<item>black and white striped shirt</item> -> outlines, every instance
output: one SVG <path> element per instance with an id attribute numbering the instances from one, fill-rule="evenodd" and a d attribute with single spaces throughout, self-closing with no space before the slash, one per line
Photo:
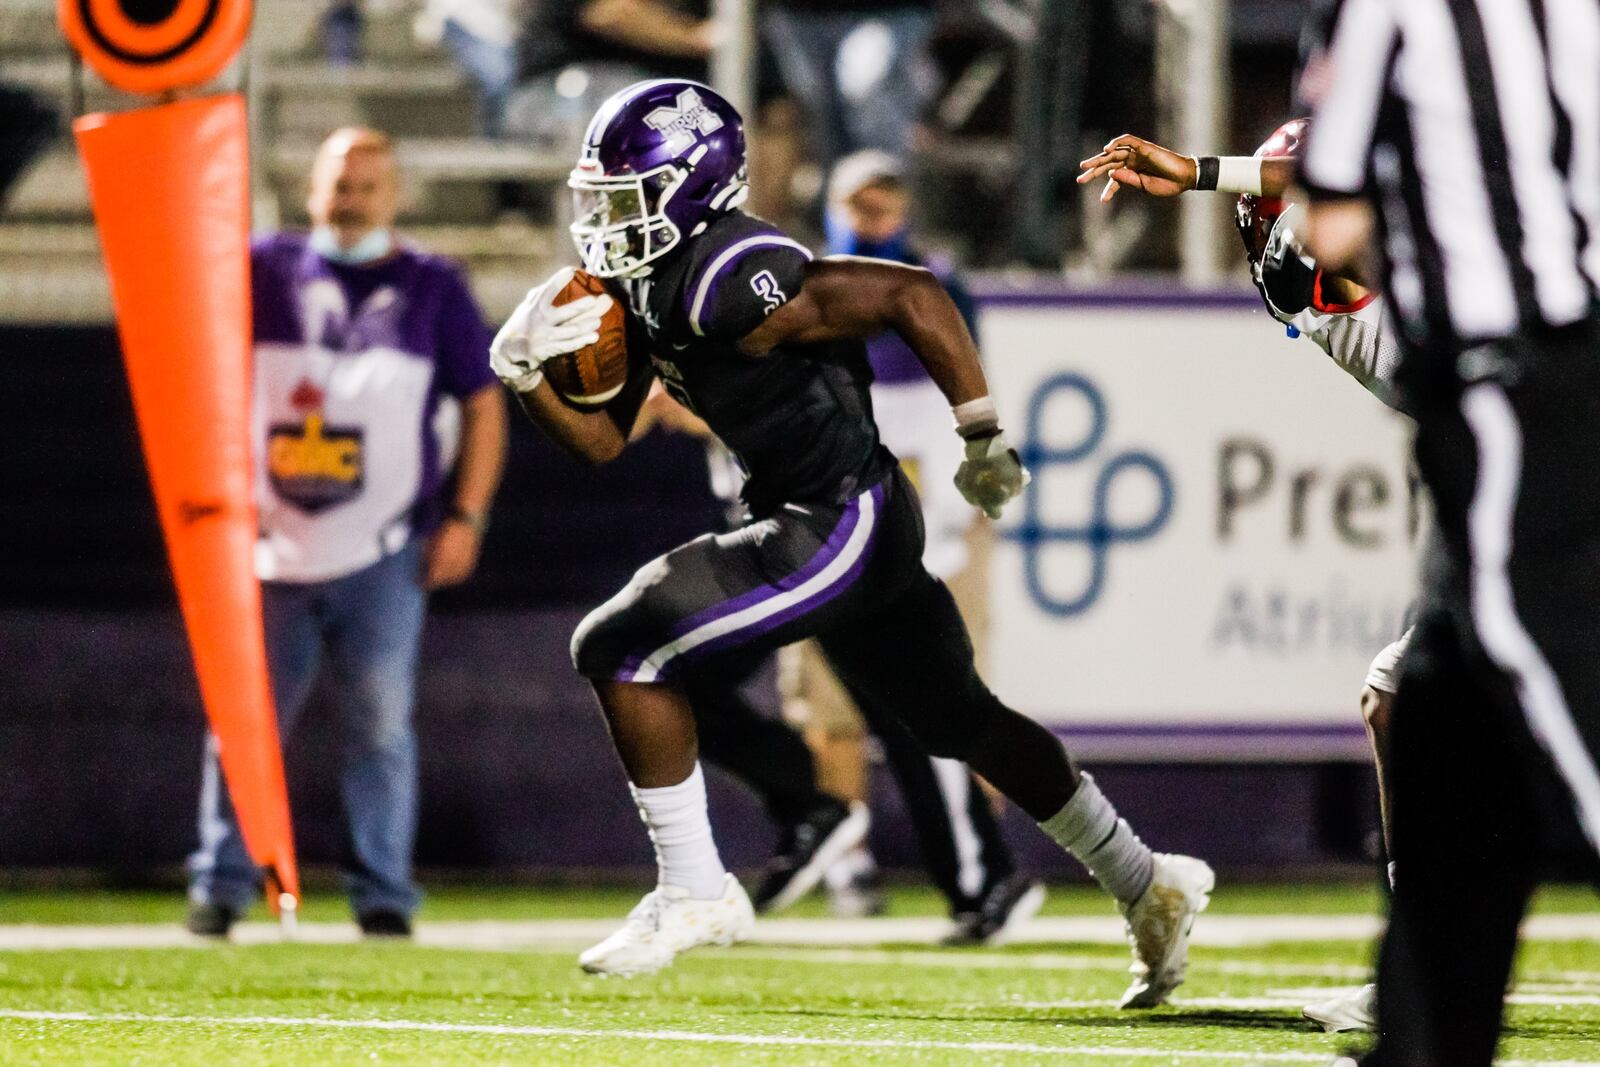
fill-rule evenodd
<path id="1" fill-rule="evenodd" d="M 1406 337 L 1419 348 L 1448 350 L 1574 322 L 1586 316 L 1600 289 L 1600 25 L 1600 0 L 1342 0 L 1333 4 L 1301 73 L 1300 94 L 1315 113 L 1300 176 L 1314 199 L 1372 195 L 1383 223 L 1389 293 Z"/>

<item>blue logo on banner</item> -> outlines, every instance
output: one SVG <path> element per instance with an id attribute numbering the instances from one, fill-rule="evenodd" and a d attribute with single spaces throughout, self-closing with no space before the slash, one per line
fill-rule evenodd
<path id="1" fill-rule="evenodd" d="M 1071 617 L 1087 611 L 1101 595 L 1106 581 L 1107 557 L 1113 545 L 1143 541 L 1155 535 L 1169 519 L 1175 495 L 1173 481 L 1165 465 L 1147 452 L 1131 450 L 1106 457 L 1095 479 L 1091 514 L 1087 526 L 1045 526 L 1040 517 L 1042 499 L 1049 469 L 1091 461 L 1102 443 L 1109 421 L 1104 397 L 1099 388 L 1081 374 L 1065 373 L 1046 380 L 1033 395 L 1029 407 L 1025 441 L 1019 452 L 1035 479 L 1023 495 L 1022 523 L 1005 535 L 1022 546 L 1028 591 L 1040 609 L 1060 617 Z M 1112 488 L 1118 479 L 1142 469 L 1154 481 L 1159 500 L 1152 516 L 1137 525 L 1115 526 L 1109 511 Z M 1044 413 L 1050 401 L 1064 393 L 1078 393 L 1091 409 L 1088 432 L 1080 442 L 1065 448 L 1045 445 Z M 1064 546 L 1081 547 L 1089 552 L 1090 569 L 1086 585 L 1076 596 L 1060 596 L 1046 588 L 1041 572 L 1046 553 Z"/>

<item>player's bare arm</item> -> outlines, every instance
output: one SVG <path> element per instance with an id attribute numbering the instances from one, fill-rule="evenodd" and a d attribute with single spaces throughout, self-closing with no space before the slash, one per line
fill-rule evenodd
<path id="1" fill-rule="evenodd" d="M 594 411 L 580 410 L 561 398 L 546 381 L 530 391 L 516 394 L 519 404 L 526 415 L 534 422 L 559 446 L 574 457 L 599 465 L 615 460 L 627 446 L 639 399 L 625 395 L 613 403 Z"/>
<path id="2" fill-rule="evenodd" d="M 1294 162 L 1286 158 L 1230 157 L 1199 157 L 1185 155 L 1131 134 L 1125 134 L 1112 140 L 1095 156 L 1080 162 L 1079 184 L 1088 184 L 1103 178 L 1107 182 L 1100 199 L 1108 202 L 1123 185 L 1135 188 L 1149 195 L 1166 199 L 1195 189 L 1231 192 L 1251 192 L 1273 197 L 1284 196 L 1294 179 Z M 1252 188 L 1238 188 L 1242 184 L 1251 184 Z"/>
<path id="3" fill-rule="evenodd" d="M 805 344 L 869 338 L 890 329 L 897 331 L 917 355 L 953 408 L 989 394 L 978 350 L 956 306 L 931 271 L 918 267 L 859 257 L 839 256 L 812 261 L 806 268 L 804 285 L 797 296 L 783 305 L 741 341 L 740 348 L 749 355 L 762 355 L 785 343 Z"/>
<path id="4" fill-rule="evenodd" d="M 655 55 L 705 58 L 717 41 L 717 28 L 712 19 L 697 19 L 660 0 L 591 0 L 580 8 L 578 19 L 584 29 L 612 43 Z"/>
<path id="5" fill-rule="evenodd" d="M 957 432 L 965 440 L 965 459 L 954 480 L 964 498 L 997 520 L 1005 503 L 1018 495 L 1031 479 L 1001 431 L 997 409 L 991 400 L 977 347 L 959 311 L 935 276 L 925 269 L 873 259 L 840 256 L 809 262 L 800 291 L 740 341 L 740 350 L 757 357 L 785 344 L 806 344 L 869 338 L 892 328 L 915 353 L 950 404 Z"/>
<path id="6" fill-rule="evenodd" d="M 544 376 L 544 363 L 575 352 L 598 341 L 603 317 L 613 304 L 610 295 L 589 296 L 558 305 L 553 302 L 573 278 L 572 268 L 562 268 L 544 283 L 532 289 L 507 320 L 490 346 L 490 366 L 515 395 L 523 411 L 557 444 L 572 455 L 595 464 L 607 463 L 622 453 L 644 395 L 642 368 L 636 370 L 632 381 L 613 402 L 593 410 L 580 410 L 561 398 Z"/>

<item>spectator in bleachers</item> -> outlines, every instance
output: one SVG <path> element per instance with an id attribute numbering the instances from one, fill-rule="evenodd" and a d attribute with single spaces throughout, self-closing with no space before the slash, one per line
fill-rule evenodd
<path id="1" fill-rule="evenodd" d="M 426 44 L 445 46 L 478 90 L 481 104 L 480 129 L 488 137 L 499 137 L 507 98 L 517 82 L 517 13 L 521 5 L 517 0 L 428 0 L 416 23 L 417 36 Z"/>
<path id="2" fill-rule="evenodd" d="M 308 208 L 315 227 L 310 234 L 278 233 L 259 238 L 252 251 L 257 485 L 260 537 L 257 549 L 269 670 L 283 738 L 291 736 L 325 656 L 345 729 L 340 784 L 349 822 L 347 887 L 361 931 L 370 936 L 407 936 L 420 895 L 411 877 L 417 810 L 417 756 L 412 717 L 419 649 L 428 590 L 462 582 L 472 573 L 503 461 L 507 429 L 502 392 L 487 363 L 490 334 L 458 268 L 395 238 L 398 179 L 391 141 L 376 130 L 342 129 L 324 141 L 313 167 Z M 223 937 L 258 892 L 258 880 L 222 783 L 213 738 L 206 748 L 200 812 L 200 849 L 191 857 L 190 931 Z"/>
<path id="3" fill-rule="evenodd" d="M 360 0 L 331 0 L 324 13 L 321 26 L 322 42 L 326 59 L 332 66 L 353 66 L 363 62 L 365 45 L 365 14 Z"/>
<path id="4" fill-rule="evenodd" d="M 585 126 L 600 102 L 633 82 L 654 77 L 705 78 L 707 61 L 717 37 L 717 24 L 709 17 L 707 0 L 532 0 L 519 48 L 519 84 L 506 105 L 504 128 L 506 135 L 530 141 L 549 150 L 575 155 Z"/>
<path id="5" fill-rule="evenodd" d="M 934 0 L 770 0 L 762 19 L 762 33 L 777 61 L 787 88 L 807 111 L 813 159 L 826 175 L 842 156 L 863 149 L 875 149 L 900 157 L 910 149 L 913 132 L 936 87 L 937 78 L 925 48 L 934 26 Z"/>

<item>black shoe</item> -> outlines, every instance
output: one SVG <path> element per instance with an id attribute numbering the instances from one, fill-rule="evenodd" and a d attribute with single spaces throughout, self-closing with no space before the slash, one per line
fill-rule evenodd
<path id="1" fill-rule="evenodd" d="M 392 910 L 377 910 L 359 915 L 358 921 L 363 937 L 370 938 L 407 939 L 412 937 L 413 931 L 410 919 L 407 915 Z"/>
<path id="2" fill-rule="evenodd" d="M 241 910 L 215 903 L 191 903 L 185 919 L 185 926 L 188 931 L 199 936 L 220 939 L 226 939 L 229 935 L 232 925 L 240 918 Z"/>
<path id="3" fill-rule="evenodd" d="M 752 902 L 757 913 L 774 913 L 792 905 L 818 884 L 826 868 L 859 844 L 865 838 L 870 820 L 868 809 L 860 803 L 848 805 L 835 801 L 814 811 L 799 823 L 786 829 L 776 854 L 768 863 Z"/>
<path id="4" fill-rule="evenodd" d="M 987 888 L 979 899 L 975 910 L 960 913 L 955 916 L 956 929 L 940 941 L 942 945 L 953 947 L 999 943 L 1018 926 L 1036 915 L 1045 900 L 1045 887 L 1041 881 L 1026 874 L 1015 874 Z"/>

